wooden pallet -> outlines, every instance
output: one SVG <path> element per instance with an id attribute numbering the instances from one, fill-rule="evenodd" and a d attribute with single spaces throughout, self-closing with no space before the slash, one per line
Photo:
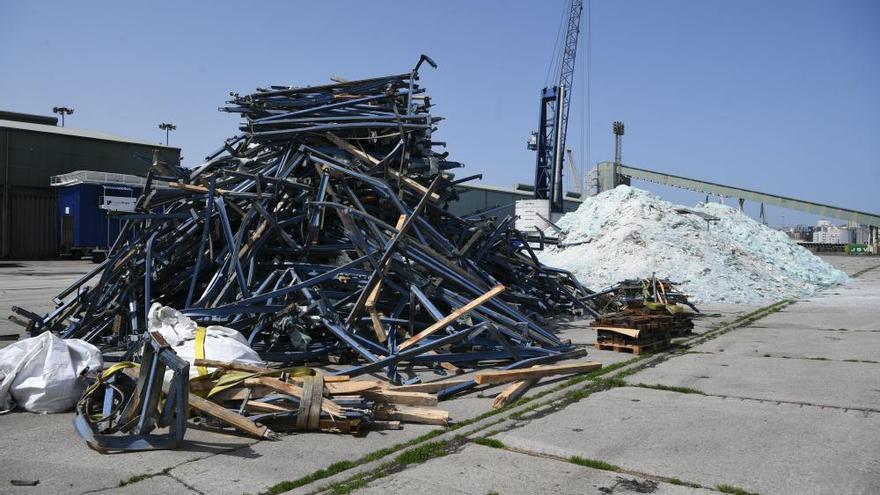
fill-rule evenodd
<path id="1" fill-rule="evenodd" d="M 638 345 L 624 344 L 598 341 L 594 343 L 594 347 L 599 350 L 608 350 L 616 352 L 620 352 L 631 353 L 635 355 L 639 355 L 646 352 L 655 352 L 667 348 L 672 343 L 668 340 L 660 340 L 648 344 Z"/>

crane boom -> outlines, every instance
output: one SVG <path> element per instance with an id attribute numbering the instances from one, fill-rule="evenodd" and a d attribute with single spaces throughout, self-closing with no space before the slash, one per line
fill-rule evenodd
<path id="1" fill-rule="evenodd" d="M 536 199 L 549 199 L 551 212 L 561 212 L 563 208 L 563 184 L 562 175 L 566 135 L 568 122 L 571 90 L 573 81 L 580 26 L 583 8 L 583 0 L 571 0 L 568 5 L 569 9 L 563 43 L 559 75 L 554 86 L 542 89 L 539 125 L 539 130 L 535 132 L 529 144 L 529 148 L 537 151 L 534 194 Z"/>

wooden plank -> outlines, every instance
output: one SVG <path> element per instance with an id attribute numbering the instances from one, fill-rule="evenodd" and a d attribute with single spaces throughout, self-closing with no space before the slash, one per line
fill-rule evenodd
<path id="1" fill-rule="evenodd" d="M 302 398 L 303 389 L 297 385 L 286 383 L 276 378 L 263 376 L 254 378 L 246 379 L 244 382 L 245 385 L 262 385 L 281 393 L 293 396 L 297 398 Z M 322 400 L 322 410 L 333 416 L 342 416 L 344 411 L 338 404 L 329 399 Z"/>
<path id="2" fill-rule="evenodd" d="M 479 372 L 474 375 L 474 381 L 478 384 L 482 385 L 487 384 L 496 384 L 535 378 L 558 375 L 591 372 L 601 368 L 601 363 L 591 361 L 581 363 L 557 365 L 551 365 L 534 367 L 526 369 L 504 370 L 487 371 Z"/>
<path id="3" fill-rule="evenodd" d="M 348 152 L 352 155 L 368 163 L 373 166 L 377 165 L 382 162 L 357 148 L 347 141 L 328 132 L 324 135 L 334 144 Z M 428 190 L 428 188 L 414 180 L 401 174 L 395 170 L 388 168 L 388 173 L 393 177 L 400 178 L 402 183 L 411 189 L 419 192 L 424 195 Z M 436 193 L 432 193 L 430 198 L 434 201 L 440 200 L 440 196 Z"/>
<path id="4" fill-rule="evenodd" d="M 368 297 L 366 308 L 370 317 L 373 329 L 379 343 L 384 343 L 387 339 L 387 334 L 380 320 L 380 315 L 375 308 L 376 307 L 370 305 L 370 301 Z M 380 287 L 379 283 L 376 284 L 376 290 Z"/>
<path id="5" fill-rule="evenodd" d="M 215 418 L 234 427 L 238 430 L 260 439 L 267 438 L 275 438 L 275 433 L 267 427 L 254 422 L 213 402 L 190 393 L 189 396 L 189 403 L 190 407 Z"/>
<path id="6" fill-rule="evenodd" d="M 259 366 L 248 363 L 236 362 L 234 361 L 230 362 L 206 359 L 195 359 L 193 365 L 196 366 L 210 367 L 228 370 L 244 371 L 258 373 L 267 373 L 276 372 L 279 370 L 260 366 Z"/>
<path id="7" fill-rule="evenodd" d="M 263 397 L 275 391 L 267 387 L 259 386 L 255 386 L 253 387 L 234 387 L 223 390 L 211 396 L 210 400 L 217 403 L 221 403 L 227 401 L 238 401 Z M 250 395 L 247 394 L 250 390 Z"/>
<path id="8" fill-rule="evenodd" d="M 464 371 L 453 364 L 448 362 L 440 362 L 441 369 L 442 368 L 451 374 L 456 375 L 463 374 Z"/>
<path id="9" fill-rule="evenodd" d="M 174 188 L 185 190 L 190 192 L 201 193 L 209 193 L 209 188 L 203 186 L 176 182 L 168 182 L 168 186 Z M 232 192 L 227 190 L 222 189 L 215 189 L 214 193 L 223 195 Z"/>
<path id="10" fill-rule="evenodd" d="M 667 339 L 668 340 L 661 340 L 643 345 L 635 345 L 611 343 L 595 342 L 594 347 L 599 350 L 610 350 L 616 352 L 630 352 L 636 355 L 647 352 L 659 351 L 671 345 L 671 341 Z"/>
<path id="11" fill-rule="evenodd" d="M 380 404 L 375 407 L 374 412 L 375 418 L 381 420 L 394 420 L 413 423 L 446 426 L 449 419 L 449 412 L 444 410 L 415 407 L 400 405 Z"/>
<path id="12" fill-rule="evenodd" d="M 412 179 L 401 174 L 397 171 L 388 167 L 387 172 L 396 179 L 400 179 L 402 183 L 409 188 L 424 195 L 427 193 L 429 188 Z M 439 194 L 432 192 L 430 196 L 429 196 L 432 201 L 438 201 L 440 198 Z"/>
<path id="13" fill-rule="evenodd" d="M 640 331 L 639 329 L 605 326 L 592 326 L 593 329 L 598 330 L 610 331 L 616 333 L 622 334 L 634 338 L 638 338 Z"/>
<path id="14" fill-rule="evenodd" d="M 428 393 L 422 392 L 387 390 L 371 390 L 363 392 L 363 396 L 370 400 L 380 403 L 387 403 L 408 405 L 415 406 L 435 406 L 439 403 L 436 396 Z"/>
<path id="15" fill-rule="evenodd" d="M 490 300 L 505 290 L 505 286 L 499 284 L 489 291 L 455 310 L 451 313 L 416 335 L 405 341 L 398 346 L 398 351 L 401 351 L 415 344 L 441 329 L 445 328 L 456 320 L 466 315 L 481 305 Z"/>
<path id="16" fill-rule="evenodd" d="M 396 391 L 429 392 L 428 393 L 436 392 L 452 386 L 460 385 L 472 381 L 469 379 L 457 379 L 453 380 L 448 380 L 426 383 L 415 384 L 390 387 L 389 390 Z"/>
<path id="17" fill-rule="evenodd" d="M 524 394 L 528 389 L 540 380 L 537 378 L 530 378 L 530 379 L 514 382 L 497 395 L 493 401 L 492 407 L 493 411 L 499 409 L 514 401 Z"/>
<path id="18" fill-rule="evenodd" d="M 362 393 L 366 391 L 375 390 L 382 390 L 384 382 L 370 381 L 348 381 L 350 382 L 334 383 L 324 383 L 325 390 L 331 395 L 354 395 Z"/>

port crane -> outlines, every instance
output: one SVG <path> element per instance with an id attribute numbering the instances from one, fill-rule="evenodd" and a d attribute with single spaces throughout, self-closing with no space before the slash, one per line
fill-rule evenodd
<path id="1" fill-rule="evenodd" d="M 565 144 L 575 67 L 576 55 L 584 0 L 570 0 L 564 34 L 559 72 L 553 86 L 544 88 L 541 93 L 538 130 L 533 132 L 528 144 L 528 149 L 536 151 L 534 194 L 535 199 L 549 200 L 550 212 L 563 212 L 563 172 Z"/>

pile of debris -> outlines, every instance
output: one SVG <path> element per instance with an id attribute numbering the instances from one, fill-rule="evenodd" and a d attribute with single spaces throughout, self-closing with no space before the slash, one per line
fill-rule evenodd
<path id="1" fill-rule="evenodd" d="M 701 204 L 693 208 L 672 204 L 646 191 L 622 185 L 588 199 L 574 212 L 568 213 L 557 222 L 562 231 L 559 245 L 540 253 L 541 262 L 571 271 L 587 286 L 597 288 L 608 287 L 622 280 L 651 277 L 652 273 L 678 281 L 695 303 L 759 304 L 811 295 L 824 288 L 847 282 L 847 276 L 799 245 L 784 233 L 767 227 L 731 207 L 716 203 Z"/>
<path id="2" fill-rule="evenodd" d="M 597 332 L 595 348 L 637 354 L 663 349 L 669 346 L 672 339 L 689 335 L 694 327 L 693 320 L 700 312 L 676 286 L 673 282 L 653 276 L 649 279 L 632 279 L 621 282 L 610 290 L 604 292 L 597 300 L 602 303 L 602 314 L 590 324 Z"/>
<path id="3" fill-rule="evenodd" d="M 241 131 L 192 171 L 158 164 L 152 168 L 134 213 L 120 215 L 125 224 L 106 260 L 56 297 L 57 308 L 44 316 L 13 307 L 33 335 L 48 331 L 98 345 L 106 361 L 135 362 L 150 345 L 151 307 L 156 304 L 176 309 L 199 327 L 235 334 L 241 346 L 253 352 L 254 367 L 244 382 L 264 388 L 223 392 L 221 404 L 234 398 L 240 413 L 257 413 L 261 421 L 296 416 L 306 402 L 289 387 L 307 388 L 295 374 L 281 375 L 279 369 L 310 363 L 337 364 L 336 376 L 354 377 L 383 371 L 392 386 L 419 383 L 419 378 L 403 367 L 426 366 L 442 373 L 489 365 L 510 370 L 555 362 L 585 354 L 542 327 L 543 317 L 561 314 L 597 314 L 590 300 L 592 294 L 568 272 L 543 266 L 510 217 L 499 220 L 484 214 L 461 219 L 446 209 L 457 197 L 455 185 L 476 177 L 456 179 L 449 170 L 462 166 L 433 148 L 446 145 L 431 138 L 441 118 L 430 115 L 431 101 L 417 81 L 420 65 L 433 62 L 424 55 L 411 72 L 313 87 L 269 87 L 248 95 L 234 95 L 224 111 L 242 114 Z M 382 386 L 356 391 L 326 378 L 312 388 L 315 396 L 329 395 L 322 414 L 308 416 L 322 430 L 324 419 L 353 418 L 343 430 L 390 418 L 368 404 L 393 395 Z M 476 387 L 479 381 L 468 379 L 434 391 L 439 399 Z M 83 416 L 95 416 L 90 408 L 105 407 L 98 401 L 84 405 Z M 113 422 L 102 418 L 100 432 L 118 428 Z M 105 401 L 125 403 L 135 391 Z M 333 392 L 341 389 L 357 396 L 342 399 Z M 198 348 L 197 338 L 184 343 L 190 351 Z M 135 388 L 144 387 L 148 377 L 141 366 L 141 381 Z M 197 354 L 184 362 L 200 367 Z"/>

